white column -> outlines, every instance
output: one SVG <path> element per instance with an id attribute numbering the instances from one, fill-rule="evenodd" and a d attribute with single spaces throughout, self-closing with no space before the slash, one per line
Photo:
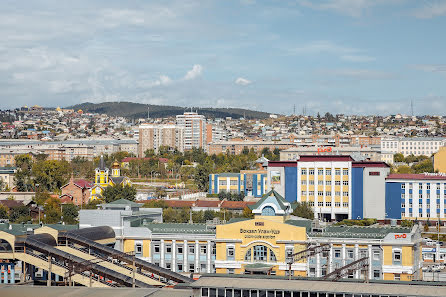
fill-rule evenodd
<path id="1" fill-rule="evenodd" d="M 207 273 L 211 273 L 211 257 L 212 253 L 211 246 L 211 242 L 209 239 L 207 242 Z"/>
<path id="2" fill-rule="evenodd" d="M 183 245 L 183 271 L 187 272 L 186 268 L 188 264 L 188 249 L 187 240 L 184 240 Z"/>
<path id="3" fill-rule="evenodd" d="M 368 261 L 369 265 L 368 266 L 369 280 L 372 279 L 372 247 L 369 243 L 368 248 L 368 257 L 369 255 Z"/>
<path id="4" fill-rule="evenodd" d="M 172 240 L 172 255 L 171 266 L 171 270 L 175 272 L 176 270 L 176 240 Z"/>
<path id="5" fill-rule="evenodd" d="M 346 244 L 342 244 L 342 266 L 345 266 L 346 264 Z"/>
<path id="6" fill-rule="evenodd" d="M 333 244 L 330 243 L 329 260 L 329 262 L 327 268 L 327 274 L 332 272 L 333 270 Z"/>
<path id="7" fill-rule="evenodd" d="M 359 258 L 359 245 L 357 244 L 355 244 L 355 260 L 358 260 Z M 355 272 L 355 278 L 359 279 L 360 273 L 359 269 L 358 271 L 357 269 Z"/>
<path id="8" fill-rule="evenodd" d="M 199 246 L 199 242 L 197 239 L 195 242 L 195 270 L 196 272 L 199 266 L 199 261 L 200 253 Z"/>
<path id="9" fill-rule="evenodd" d="M 322 268 L 320 264 L 320 253 L 317 253 L 316 256 L 316 277 L 321 277 L 322 275 Z"/>
<path id="10" fill-rule="evenodd" d="M 166 266 L 164 265 L 165 261 L 164 262 L 165 254 L 165 250 L 164 239 L 161 239 L 160 242 L 160 266 L 162 267 Z"/>
<path id="11" fill-rule="evenodd" d="M 229 192 L 230 192 L 230 178 L 228 177 L 226 179 L 227 181 L 227 183 L 226 188 L 227 186 L 226 191 Z"/>

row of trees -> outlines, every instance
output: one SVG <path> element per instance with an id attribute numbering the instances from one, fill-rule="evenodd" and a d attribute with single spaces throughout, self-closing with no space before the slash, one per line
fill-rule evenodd
<path id="1" fill-rule="evenodd" d="M 433 164 L 432 159 L 428 157 L 423 155 L 419 156 L 410 155 L 406 157 L 402 154 L 398 153 L 394 155 L 394 161 L 400 163 L 405 163 L 404 165 L 400 165 L 396 167 L 392 168 L 392 172 L 397 173 L 403 174 L 414 173 L 422 173 L 427 172 L 434 173 L 434 168 Z"/>

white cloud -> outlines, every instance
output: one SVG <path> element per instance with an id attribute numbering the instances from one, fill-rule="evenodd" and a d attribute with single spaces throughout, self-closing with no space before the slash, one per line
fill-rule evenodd
<path id="1" fill-rule="evenodd" d="M 168 76 L 164 75 L 160 75 L 159 78 L 153 81 L 142 81 L 137 83 L 137 86 L 143 88 L 150 88 L 160 86 L 167 86 L 171 84 L 172 82 L 172 81 Z"/>
<path id="2" fill-rule="evenodd" d="M 236 79 L 235 82 L 237 85 L 241 85 L 244 86 L 248 85 L 252 83 L 253 82 L 249 80 L 241 77 L 240 77 Z"/>
<path id="3" fill-rule="evenodd" d="M 413 14 L 416 17 L 422 19 L 427 19 L 446 15 L 446 1 L 442 0 L 444 1 L 431 2 L 425 1 L 425 5 L 415 10 Z"/>
<path id="4" fill-rule="evenodd" d="M 427 72 L 446 72 L 446 64 L 420 64 L 412 66 L 416 69 L 421 70 Z"/>
<path id="5" fill-rule="evenodd" d="M 369 62 L 374 61 L 377 59 L 375 58 L 370 56 L 362 55 L 342 55 L 341 58 L 343 60 L 351 62 Z"/>
<path id="6" fill-rule="evenodd" d="M 357 18 L 361 17 L 366 12 L 372 8 L 379 5 L 385 5 L 404 2 L 404 0 L 320 0 L 316 1 L 306 0 L 298 0 L 299 4 L 306 7 L 317 10 L 322 10 L 333 11 L 340 14 L 349 16 Z"/>
<path id="7" fill-rule="evenodd" d="M 346 78 L 350 78 L 364 80 L 380 80 L 393 79 L 397 76 L 392 73 L 381 71 L 372 70 L 366 69 L 332 69 L 330 70 L 323 70 L 318 72 L 321 74 L 327 74 L 331 76 L 338 76 Z"/>
<path id="8" fill-rule="evenodd" d="M 191 70 L 187 72 L 185 76 L 184 75 L 184 80 L 191 80 L 196 78 L 200 76 L 201 76 L 203 68 L 201 65 L 197 64 L 195 64 Z"/>
<path id="9" fill-rule="evenodd" d="M 320 40 L 318 41 L 313 41 L 298 47 L 292 48 L 290 50 L 291 53 L 301 54 L 318 54 L 323 53 L 344 54 L 342 55 L 355 53 L 360 51 L 359 49 L 350 47 L 342 46 L 327 40 Z"/>

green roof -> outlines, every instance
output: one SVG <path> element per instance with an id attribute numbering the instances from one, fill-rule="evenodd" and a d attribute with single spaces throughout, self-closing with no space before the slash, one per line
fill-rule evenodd
<path id="1" fill-rule="evenodd" d="M 299 227 L 305 227 L 307 232 L 309 232 L 311 231 L 312 221 L 307 219 L 298 220 L 294 220 L 290 219 L 290 220 L 285 221 L 285 223 L 291 225 Z"/>
<path id="2" fill-rule="evenodd" d="M 108 205 L 130 205 L 132 207 L 138 207 L 141 205 L 137 203 L 126 199 L 121 199 L 105 204 Z"/>
<path id="3" fill-rule="evenodd" d="M 148 223 L 144 225 L 144 226 L 150 229 L 154 233 L 161 233 L 159 234 L 167 233 L 200 234 L 215 234 L 216 232 L 215 226 L 208 226 L 205 224 L 195 223 L 191 224 L 185 223 Z"/>
<path id="4" fill-rule="evenodd" d="M 217 175 L 220 177 L 239 177 L 240 175 L 240 173 L 221 173 Z"/>
<path id="5" fill-rule="evenodd" d="M 58 230 L 74 230 L 79 228 L 78 225 L 73 225 L 51 224 L 44 225 L 36 224 L 16 224 L 2 223 L 4 224 L 0 224 L 0 230 L 13 235 L 21 235 L 26 234 L 27 230 L 30 229 L 34 230 L 35 229 L 45 226 Z"/>
<path id="6" fill-rule="evenodd" d="M 321 232 L 311 232 L 307 235 L 310 237 L 322 237 L 345 238 L 362 238 L 383 239 L 387 234 L 392 233 L 410 233 L 412 228 L 392 227 L 377 227 L 355 226 L 328 226 Z"/>
<path id="7" fill-rule="evenodd" d="M 250 218 L 232 218 L 227 222 L 228 224 L 240 222 L 244 221 L 251 220 Z"/>
<path id="8" fill-rule="evenodd" d="M 282 210 L 286 210 L 286 208 L 285 204 L 289 203 L 289 202 L 273 189 L 271 190 L 265 194 L 263 196 L 259 201 L 252 205 L 248 205 L 248 206 L 251 210 L 259 208 L 259 206 L 263 204 L 266 199 L 271 196 L 274 196 L 276 199 L 279 205 L 279 206 Z"/>

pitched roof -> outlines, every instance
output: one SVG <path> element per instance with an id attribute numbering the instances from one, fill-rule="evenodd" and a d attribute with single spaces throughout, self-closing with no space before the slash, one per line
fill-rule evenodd
<path id="1" fill-rule="evenodd" d="M 24 205 L 22 201 L 8 200 L 0 200 L 0 204 L 1 204 L 9 208 L 12 208 L 22 206 Z"/>
<path id="2" fill-rule="evenodd" d="M 446 175 L 442 175 L 424 174 L 391 174 L 385 179 L 387 180 L 391 179 L 402 180 L 400 179 L 409 180 L 446 180 Z"/>
<path id="3" fill-rule="evenodd" d="M 130 205 L 132 207 L 138 207 L 141 205 L 137 203 L 126 199 L 119 199 L 112 202 L 108 203 L 108 205 Z"/>
<path id="4" fill-rule="evenodd" d="M 228 201 L 226 200 L 221 203 L 220 207 L 226 209 L 243 209 L 249 205 L 252 205 L 256 203 L 254 202 L 236 201 Z"/>
<path id="5" fill-rule="evenodd" d="M 144 225 L 154 233 L 165 233 L 200 234 L 215 234 L 216 231 L 215 228 L 210 227 L 205 224 L 201 224 L 195 223 L 191 224 L 187 223 L 148 223 Z"/>
<path id="6" fill-rule="evenodd" d="M 195 207 L 219 207 L 221 203 L 221 201 L 217 200 L 196 200 L 194 204 Z"/>
<path id="7" fill-rule="evenodd" d="M 109 178 L 113 181 L 113 183 L 117 184 L 121 184 L 123 182 L 126 177 L 124 176 L 114 177 L 110 176 Z"/>
<path id="8" fill-rule="evenodd" d="M 264 194 L 262 198 L 257 202 L 253 205 L 250 205 L 248 206 L 251 210 L 259 208 L 259 206 L 263 204 L 266 199 L 271 196 L 274 196 L 276 199 L 279 205 L 279 206 L 282 210 L 286 210 L 287 206 L 286 208 L 285 204 L 289 204 L 289 202 L 273 189 L 268 192 L 269 193 Z"/>
<path id="9" fill-rule="evenodd" d="M 97 167 L 101 170 L 105 170 L 106 166 L 105 168 L 105 162 L 102 154 L 100 158 L 99 167 Z"/>
<path id="10" fill-rule="evenodd" d="M 74 181 L 74 184 L 82 188 L 86 188 L 89 189 L 93 187 L 94 183 L 91 182 L 87 180 L 81 179 L 79 179 Z"/>

